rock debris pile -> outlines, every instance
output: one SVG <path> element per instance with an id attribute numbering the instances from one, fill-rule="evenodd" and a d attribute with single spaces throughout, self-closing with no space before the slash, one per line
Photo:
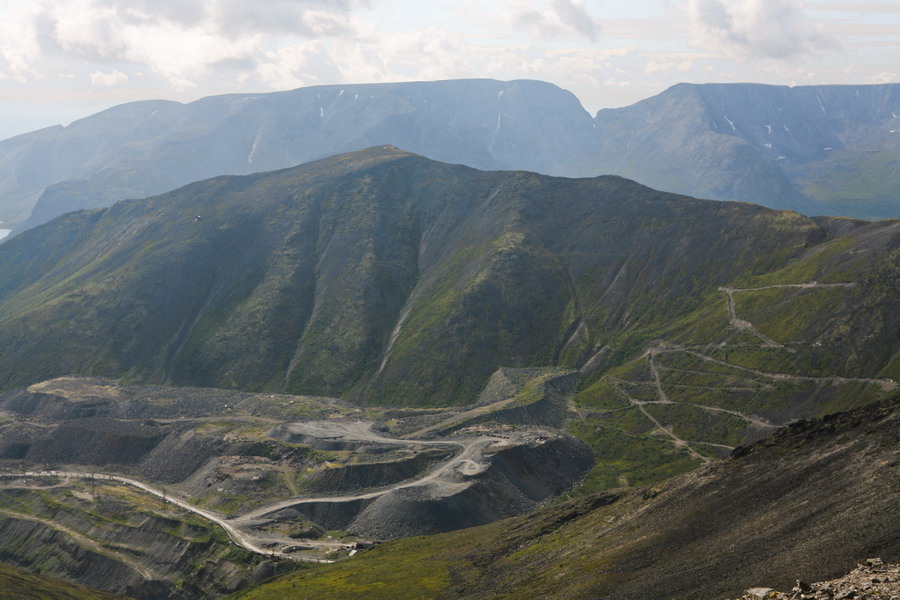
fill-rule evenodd
<path id="1" fill-rule="evenodd" d="M 739 600 L 900 600 L 900 563 L 886 564 L 879 558 L 870 558 L 842 578 L 810 584 L 799 580 L 791 592 L 781 592 L 768 588 L 753 588 L 748 590 Z"/>

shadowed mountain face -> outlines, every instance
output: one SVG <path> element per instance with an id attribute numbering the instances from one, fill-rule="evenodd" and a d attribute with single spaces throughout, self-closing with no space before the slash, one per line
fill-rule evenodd
<path id="1" fill-rule="evenodd" d="M 124 104 L 63 127 L 50 128 L 0 142 L 0 220 L 15 223 L 30 217 L 20 229 L 38 225 L 64 212 L 111 205 L 114 201 L 160 193 L 197 180 L 223 174 L 243 174 L 288 167 L 327 156 L 388 143 L 438 160 L 486 169 L 523 169 L 562 175 L 584 175 L 594 172 L 587 167 L 598 150 L 591 117 L 571 93 L 540 81 L 457 80 L 443 82 L 325 86 L 268 94 L 215 96 L 184 105 L 175 102 L 153 101 Z"/>
<path id="2" fill-rule="evenodd" d="M 67 374 L 126 376 L 131 380 L 333 395 L 380 404 L 433 405 L 471 403 L 498 366 L 558 365 L 579 369 L 588 377 L 640 355 L 651 340 L 702 338 L 711 326 L 729 327 L 719 286 L 752 287 L 753 278 L 784 269 L 784 282 L 852 280 L 855 286 L 808 306 L 848 325 L 828 333 L 826 354 L 813 357 L 821 371 L 861 377 L 896 376 L 898 222 L 874 223 L 814 219 L 740 203 L 719 203 L 660 193 L 616 177 L 574 180 L 517 172 L 485 172 L 438 163 L 389 148 L 378 148 L 278 172 L 207 180 L 149 200 L 121 202 L 109 209 L 66 215 L 0 246 L 0 371 L 4 389 Z"/>
<path id="3" fill-rule="evenodd" d="M 161 100 L 124 104 L 63 127 L 48 128 L 0 142 L 0 220 L 20 231 L 72 210 L 108 206 L 118 200 L 158 194 L 193 181 L 224 174 L 244 174 L 285 167 L 385 143 L 441 161 L 486 169 L 516 169 L 563 176 L 623 175 L 656 188 L 697 197 L 744 201 L 811 214 L 830 214 L 869 218 L 900 217 L 896 199 L 900 188 L 900 175 L 896 170 L 900 140 L 900 89 L 899 85 L 787 87 L 740 84 L 679 85 L 630 107 L 602 110 L 593 120 L 573 95 L 553 85 L 535 81 L 456 80 L 452 81 L 314 87 L 270 94 L 213 96 L 185 105 Z"/>

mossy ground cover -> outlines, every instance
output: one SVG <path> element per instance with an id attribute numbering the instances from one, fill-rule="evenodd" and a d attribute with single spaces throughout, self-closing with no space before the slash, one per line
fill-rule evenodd
<path id="1" fill-rule="evenodd" d="M 45 575 L 37 576 L 11 566 L 0 563 L 0 600 L 108 600 L 123 599 L 123 597 L 103 592 L 49 577 Z"/>
<path id="2" fill-rule="evenodd" d="M 682 450 L 675 448 L 668 439 L 645 430 L 650 428 L 634 414 L 628 423 L 645 431 L 641 433 L 629 433 L 616 424 L 597 418 L 569 423 L 569 432 L 590 445 L 595 455 L 596 464 L 582 481 L 569 494 L 581 495 L 609 489 L 650 484 L 696 468 L 700 463 Z"/>
<path id="3" fill-rule="evenodd" d="M 348 569 L 340 564 L 329 567 L 304 569 L 291 576 L 279 579 L 262 587 L 245 591 L 234 596 L 235 600 L 269 600 L 296 597 L 325 598 L 370 598 L 374 600 L 392 600 L 398 598 L 429 600 L 436 597 L 450 586 L 454 573 L 472 568 L 469 560 L 454 558 L 455 551 L 446 549 L 444 535 L 412 538 L 379 546 L 379 552 L 353 559 L 353 569 Z M 449 534 L 456 539 L 466 539 L 464 534 Z"/>

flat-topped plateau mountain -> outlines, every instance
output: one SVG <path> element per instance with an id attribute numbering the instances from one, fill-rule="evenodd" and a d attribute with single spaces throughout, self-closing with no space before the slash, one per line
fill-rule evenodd
<path id="1" fill-rule="evenodd" d="M 622 175 L 659 189 L 712 199 L 745 201 L 806 214 L 882 218 L 900 216 L 896 197 L 900 187 L 898 144 L 900 139 L 900 85 L 782 87 L 747 84 L 681 84 L 630 107 L 602 110 L 593 118 L 572 94 L 549 83 L 536 81 L 453 80 L 447 81 L 307 87 L 287 92 L 215 96 L 187 104 L 165 101 L 146 101 L 121 105 L 62 127 L 47 128 L 0 142 L 0 221 L 20 232 L 72 210 L 108 206 L 118 200 L 158 194 L 206 177 L 283 168 L 337 154 L 388 144 L 441 161 L 486 169 L 525 170 L 564 176 Z"/>
<path id="2" fill-rule="evenodd" d="M 28 228 L 71 210 L 108 206 L 118 200 L 158 194 L 194 181 L 222 174 L 244 174 L 287 167 L 341 153 L 387 144 L 446 162 L 465 164 L 484 169 L 521 169 L 563 175 L 595 174 L 590 166 L 599 148 L 593 132 L 594 121 L 572 94 L 548 83 L 533 81 L 456 80 L 431 82 L 324 86 L 275 93 L 214 96 L 188 104 L 165 101 L 150 101 L 125 104 L 61 127 L 49 128 L 0 142 L 0 221 Z"/>

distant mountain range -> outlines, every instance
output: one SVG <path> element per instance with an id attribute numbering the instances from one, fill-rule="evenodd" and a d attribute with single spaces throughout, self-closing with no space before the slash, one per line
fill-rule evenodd
<path id="1" fill-rule="evenodd" d="M 900 221 L 872 222 L 806 217 L 743 203 L 719 203 L 658 192 L 621 178 L 567 179 L 522 172 L 487 172 L 437 162 L 384 146 L 284 170 L 247 176 L 212 178 L 151 199 L 120 202 L 110 208 L 70 214 L 17 236 L 0 247 L 0 388 L 7 389 L 66 374 L 126 376 L 129 380 L 340 396 L 376 404 L 439 405 L 472 403 L 498 366 L 556 365 L 579 370 L 588 379 L 641 353 L 664 338 L 686 343 L 717 343 L 752 332 L 737 317 L 750 318 L 773 337 L 793 335 L 823 352 L 813 355 L 766 342 L 763 366 L 782 350 L 789 365 L 827 375 L 897 378 L 898 248 Z M 743 287 L 839 281 L 848 286 L 816 294 L 816 301 L 745 305 L 742 295 L 731 327 L 721 286 Z"/>
<path id="2" fill-rule="evenodd" d="M 341 153 L 388 144 L 438 160 L 486 169 L 522 169 L 563 175 L 587 175 L 600 147 L 593 133 L 594 121 L 572 94 L 547 83 L 532 81 L 461 80 L 418 83 L 324 86 L 277 93 L 209 97 L 186 105 L 173 102 L 153 101 L 124 104 L 64 127 L 46 129 L 0 142 L 0 220 L 16 224 L 27 218 L 24 229 L 71 210 L 108 206 L 117 200 L 160 193 L 191 182 L 222 174 L 244 174 L 287 167 Z"/>
<path id="3" fill-rule="evenodd" d="M 605 144 L 599 162 L 606 170 L 660 189 L 707 198 L 745 201 L 807 213 L 873 218 L 900 217 L 900 85 L 783 87 L 751 84 L 679 84 L 659 95 L 626 108 L 601 110 L 596 119 Z"/>
<path id="4" fill-rule="evenodd" d="M 539 81 L 458 80 L 412 83 L 324 86 L 277 93 L 209 97 L 186 105 L 167 101 L 147 101 L 121 105 L 63 127 L 48 128 L 0 142 L 0 220 L 18 232 L 72 210 L 108 206 L 118 200 L 158 194 L 190 182 L 222 174 L 243 174 L 287 167 L 336 154 L 388 144 L 441 161 L 489 170 L 510 169 L 565 176 L 622 175 L 659 189 L 713 199 L 745 201 L 812 214 L 828 214 L 870 218 L 900 217 L 900 172 L 900 85 L 783 87 L 745 84 L 679 85 L 627 108 L 601 110 L 594 119 L 571 93 Z"/>

